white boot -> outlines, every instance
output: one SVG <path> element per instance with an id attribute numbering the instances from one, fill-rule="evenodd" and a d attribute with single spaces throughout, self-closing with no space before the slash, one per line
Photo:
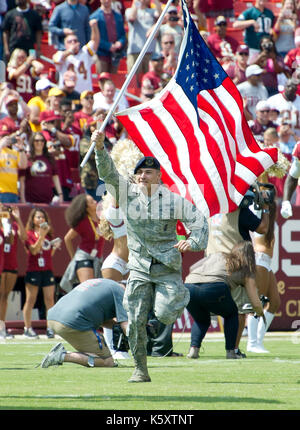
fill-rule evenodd
<path id="1" fill-rule="evenodd" d="M 0 338 L 5 339 L 6 335 L 6 329 L 5 322 L 2 320 L 0 320 Z"/>
<path id="2" fill-rule="evenodd" d="M 259 319 L 258 329 L 257 334 L 257 347 L 258 351 L 256 351 L 262 353 L 266 353 L 270 352 L 266 350 L 263 345 L 264 336 L 272 322 L 274 318 L 274 314 L 269 312 L 265 310 L 264 313 L 266 321 L 266 326 L 262 318 Z"/>
<path id="3" fill-rule="evenodd" d="M 249 314 L 247 318 L 248 335 L 247 350 L 249 352 L 256 352 L 257 342 L 258 319 L 253 316 L 254 315 Z"/>

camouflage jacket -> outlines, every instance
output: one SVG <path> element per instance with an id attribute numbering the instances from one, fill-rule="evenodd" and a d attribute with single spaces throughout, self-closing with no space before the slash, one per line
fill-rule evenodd
<path id="1" fill-rule="evenodd" d="M 179 219 L 190 233 L 188 240 L 193 251 L 200 251 L 206 248 L 208 237 L 208 227 L 207 220 L 199 210 L 191 203 L 177 194 L 170 192 L 167 187 L 160 185 L 154 193 L 149 197 L 145 195 L 139 186 L 128 181 L 119 174 L 110 156 L 105 150 L 95 151 L 95 160 L 99 176 L 106 184 L 108 192 L 114 195 L 122 211 L 127 227 L 127 236 L 129 252 L 129 258 L 128 267 L 132 270 L 149 273 L 154 259 L 172 269 L 177 271 L 181 270 L 182 263 L 181 254 L 174 246 L 177 242 L 176 231 L 176 224 Z"/>

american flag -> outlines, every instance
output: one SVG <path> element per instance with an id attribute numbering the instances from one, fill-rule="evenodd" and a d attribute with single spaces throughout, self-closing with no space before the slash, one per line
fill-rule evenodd
<path id="1" fill-rule="evenodd" d="M 174 191 L 192 201 L 207 218 L 218 213 L 228 213 L 236 209 L 250 186 L 258 176 L 277 161 L 277 148 L 271 148 L 262 150 L 254 138 L 243 113 L 243 101 L 238 90 L 211 52 L 204 41 L 190 16 L 184 0 L 182 2 L 185 32 L 180 51 L 176 72 L 165 88 L 152 100 L 118 113 L 118 118 L 127 130 L 131 138 L 145 156 L 154 156 L 160 161 L 162 173 L 162 181 Z"/>

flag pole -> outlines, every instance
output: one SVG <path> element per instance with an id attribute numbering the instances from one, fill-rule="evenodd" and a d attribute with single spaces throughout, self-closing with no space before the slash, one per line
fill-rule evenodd
<path id="1" fill-rule="evenodd" d="M 114 102 L 99 129 L 100 131 L 104 130 L 107 124 L 116 108 L 118 104 L 120 99 L 126 90 L 133 76 L 136 72 L 143 58 L 157 31 L 161 24 L 163 19 L 166 14 L 169 7 L 173 0 L 168 0 L 168 1 L 160 16 L 153 29 L 147 40 L 134 65 L 127 77 Z M 84 167 L 90 156 L 95 146 L 95 141 L 90 147 L 79 167 Z"/>

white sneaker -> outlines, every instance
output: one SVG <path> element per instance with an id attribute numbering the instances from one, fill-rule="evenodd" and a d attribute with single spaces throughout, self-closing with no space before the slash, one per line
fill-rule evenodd
<path id="1" fill-rule="evenodd" d="M 41 367 L 44 368 L 48 368 L 49 366 L 56 365 L 62 365 L 63 363 L 64 356 L 66 352 L 66 351 L 62 343 L 57 343 L 44 358 L 41 363 Z"/>
<path id="2" fill-rule="evenodd" d="M 32 338 L 39 339 L 39 337 L 33 329 L 31 326 L 30 328 L 26 329 L 24 327 L 24 336 L 28 338 Z"/>
<path id="3" fill-rule="evenodd" d="M 263 347 L 264 346 L 257 345 L 255 346 L 247 347 L 247 351 L 249 352 L 258 353 L 268 353 L 270 352 Z"/>
<path id="4" fill-rule="evenodd" d="M 255 352 L 257 345 L 256 343 L 252 345 L 248 344 L 247 345 L 247 351 L 250 352 Z"/>
<path id="5" fill-rule="evenodd" d="M 129 359 L 130 357 L 129 353 L 124 351 L 116 351 L 112 352 L 112 355 L 113 359 Z"/>
<path id="6" fill-rule="evenodd" d="M 269 351 L 265 349 L 263 345 L 259 345 L 259 343 L 256 347 L 256 352 L 259 353 L 269 353 Z"/>

